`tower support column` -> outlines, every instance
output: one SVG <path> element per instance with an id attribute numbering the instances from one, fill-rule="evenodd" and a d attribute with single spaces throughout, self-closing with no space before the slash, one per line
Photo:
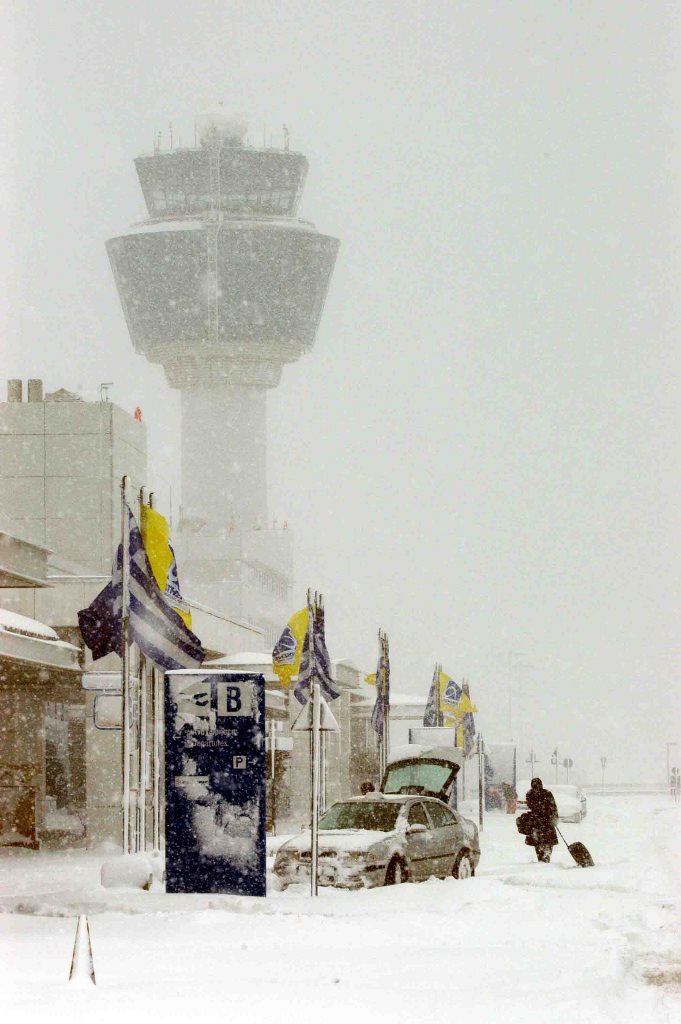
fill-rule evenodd
<path id="1" fill-rule="evenodd" d="M 232 523 L 240 529 L 264 528 L 267 524 L 266 450 L 266 389 L 226 385 L 218 388 L 182 389 L 182 504 L 184 520 L 205 522 L 213 527 L 225 529 Z"/>

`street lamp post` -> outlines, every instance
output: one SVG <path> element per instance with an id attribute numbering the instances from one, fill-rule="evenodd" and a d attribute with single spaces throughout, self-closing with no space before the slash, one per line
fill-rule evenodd
<path id="1" fill-rule="evenodd" d="M 673 741 L 666 743 L 666 777 L 667 787 L 669 788 L 671 784 L 670 761 L 670 747 L 679 745 Z"/>
<path id="2" fill-rule="evenodd" d="M 533 778 L 535 774 L 534 767 L 536 763 L 540 763 L 538 758 L 536 756 L 533 749 L 531 749 L 529 756 L 525 761 L 531 765 L 531 773 L 530 777 Z"/>
<path id="3" fill-rule="evenodd" d="M 558 783 L 558 768 L 559 762 L 558 747 L 556 747 L 551 757 L 551 764 L 555 766 L 555 782 Z"/>

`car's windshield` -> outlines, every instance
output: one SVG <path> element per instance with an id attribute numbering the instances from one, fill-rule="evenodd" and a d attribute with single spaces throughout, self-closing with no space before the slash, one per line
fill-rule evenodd
<path id="1" fill-rule="evenodd" d="M 441 792 L 452 772 L 451 765 L 429 762 L 427 763 L 418 763 L 389 767 L 384 787 L 384 792 L 389 793 L 411 792 L 416 793 L 427 792 L 437 794 Z"/>
<path id="2" fill-rule="evenodd" d="M 338 803 L 332 806 L 319 821 L 319 830 L 344 829 L 373 830 L 387 832 L 392 831 L 395 827 L 401 805 L 384 802 L 363 802 Z"/>

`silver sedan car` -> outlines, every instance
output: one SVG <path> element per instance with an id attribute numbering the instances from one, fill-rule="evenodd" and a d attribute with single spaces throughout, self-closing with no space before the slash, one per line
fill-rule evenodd
<path id="1" fill-rule="evenodd" d="M 423 880 L 432 876 L 463 878 L 473 876 L 480 857 L 478 830 L 475 824 L 438 799 L 417 795 L 371 793 L 367 795 L 336 803 L 319 819 L 318 881 L 322 885 L 356 889 Z M 309 884 L 311 865 L 311 833 L 306 831 L 282 844 L 275 857 L 274 872 L 281 889 L 297 881 Z"/>

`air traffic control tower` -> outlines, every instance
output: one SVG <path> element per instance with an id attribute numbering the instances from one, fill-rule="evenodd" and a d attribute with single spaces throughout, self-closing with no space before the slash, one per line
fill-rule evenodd
<path id="1" fill-rule="evenodd" d="M 266 642 L 273 643 L 290 614 L 292 565 L 290 535 L 268 521 L 266 475 L 266 392 L 279 384 L 283 367 L 313 347 L 339 243 L 296 216 L 309 164 L 303 155 L 286 149 L 252 148 L 243 143 L 248 125 L 216 108 L 198 119 L 195 148 L 176 148 L 137 158 L 135 164 L 149 218 L 106 245 L 134 350 L 163 366 L 169 385 L 182 393 L 182 510 L 179 534 L 174 530 L 182 555 L 180 567 L 187 594 L 221 612 L 243 617 L 265 629 Z"/>

